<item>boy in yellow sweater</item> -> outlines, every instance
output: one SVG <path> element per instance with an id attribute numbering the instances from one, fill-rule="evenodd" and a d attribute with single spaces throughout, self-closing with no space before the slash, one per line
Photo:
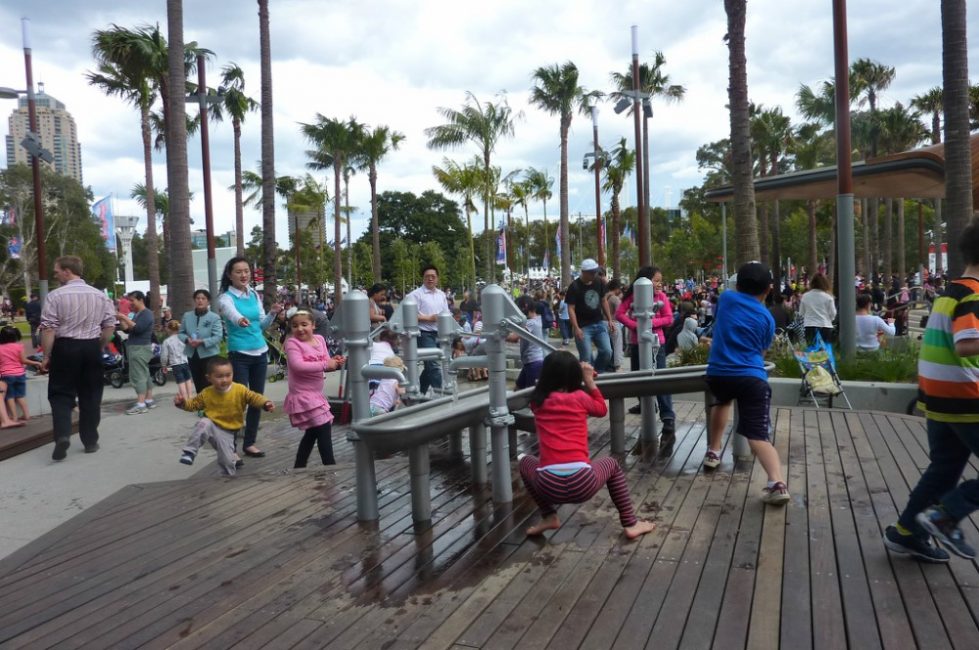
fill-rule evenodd
<path id="1" fill-rule="evenodd" d="M 204 416 L 198 422 L 183 451 L 179 462 L 188 465 L 193 464 L 198 451 L 206 443 L 210 443 L 217 453 L 219 466 L 223 474 L 233 476 L 236 472 L 235 436 L 244 425 L 244 410 L 249 405 L 269 411 L 274 411 L 274 403 L 261 394 L 253 392 L 243 385 L 233 382 L 233 371 L 231 361 L 216 355 L 208 360 L 206 376 L 210 385 L 193 398 L 188 400 L 178 394 L 174 399 L 174 404 L 186 411 L 204 411 Z"/>

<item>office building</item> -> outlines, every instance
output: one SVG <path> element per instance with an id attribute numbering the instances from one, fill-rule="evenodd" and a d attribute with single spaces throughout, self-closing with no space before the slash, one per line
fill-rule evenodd
<path id="1" fill-rule="evenodd" d="M 41 162 L 61 175 L 70 177 L 83 183 L 81 155 L 81 146 L 78 141 L 75 121 L 62 102 L 44 92 L 44 83 L 40 83 L 35 98 L 38 128 L 42 147 L 51 152 L 54 158 L 53 164 Z M 21 96 L 18 101 L 18 106 L 11 114 L 8 120 L 8 133 L 6 141 L 7 167 L 17 164 L 30 164 L 30 156 L 20 143 L 29 131 L 29 121 L 28 102 L 26 96 Z"/>

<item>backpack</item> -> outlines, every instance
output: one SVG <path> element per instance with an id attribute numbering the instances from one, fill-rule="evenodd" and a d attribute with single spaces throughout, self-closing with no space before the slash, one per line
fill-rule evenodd
<path id="1" fill-rule="evenodd" d="M 678 336 L 683 329 L 685 318 L 681 316 L 671 325 L 669 329 L 664 332 L 665 336 L 665 340 L 664 347 L 666 354 L 671 354 L 676 351 L 677 346 Z"/>

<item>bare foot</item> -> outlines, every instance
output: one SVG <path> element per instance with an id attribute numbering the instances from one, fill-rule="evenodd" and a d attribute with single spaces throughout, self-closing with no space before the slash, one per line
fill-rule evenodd
<path id="1" fill-rule="evenodd" d="M 526 529 L 526 534 L 529 536 L 537 536 L 543 534 L 545 531 L 559 528 L 561 524 L 556 514 L 554 514 L 544 518 L 536 525 Z"/>
<path id="2" fill-rule="evenodd" d="M 26 422 L 16 420 L 6 424 L 0 425 L 0 429 L 4 429 L 21 427 L 25 426 Z"/>
<path id="3" fill-rule="evenodd" d="M 655 522 L 644 520 L 639 520 L 635 525 L 623 528 L 626 537 L 631 540 L 653 531 L 656 527 Z"/>

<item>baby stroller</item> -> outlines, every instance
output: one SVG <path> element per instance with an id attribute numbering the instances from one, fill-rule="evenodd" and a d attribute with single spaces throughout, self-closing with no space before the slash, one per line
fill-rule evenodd
<path id="1" fill-rule="evenodd" d="M 285 379 L 287 367 L 286 355 L 281 341 L 277 329 L 273 329 L 265 333 L 265 338 L 268 348 L 268 363 L 267 380 L 270 382 L 276 382 Z"/>
<path id="2" fill-rule="evenodd" d="M 841 397 L 846 404 L 846 408 L 852 410 L 852 406 L 846 395 L 836 371 L 832 345 L 823 341 L 821 336 L 817 333 L 816 338 L 812 346 L 804 350 L 795 350 L 794 355 L 799 364 L 802 375 L 798 404 L 809 403 L 818 408 L 823 405 L 820 400 L 829 408 L 833 408 L 833 399 Z"/>
<path id="3" fill-rule="evenodd" d="M 129 367 L 128 360 L 125 354 L 125 342 L 117 331 L 111 342 L 111 346 L 104 350 L 102 357 L 104 381 L 115 388 L 120 388 L 129 381 Z M 166 385 L 167 377 L 160 360 L 160 345 L 154 341 L 152 345 L 153 355 L 149 364 L 149 369 L 152 382 L 157 386 Z"/>

